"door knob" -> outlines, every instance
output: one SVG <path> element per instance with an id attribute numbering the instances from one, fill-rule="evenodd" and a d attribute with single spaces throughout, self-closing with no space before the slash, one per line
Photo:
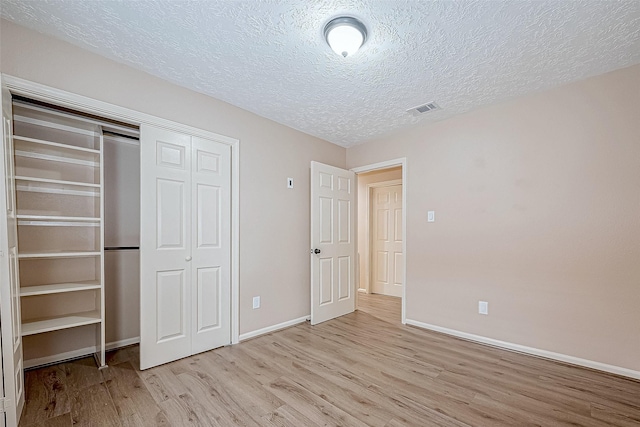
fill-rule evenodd
<path id="1" fill-rule="evenodd" d="M 317 249 L 314 249 L 313 253 L 318 254 L 322 253 L 321 252 L 321 250 L 316 248 Z"/>
<path id="2" fill-rule="evenodd" d="M 192 257 L 190 256 L 188 256 L 184 259 L 187 261 L 191 261 L 192 259 Z"/>

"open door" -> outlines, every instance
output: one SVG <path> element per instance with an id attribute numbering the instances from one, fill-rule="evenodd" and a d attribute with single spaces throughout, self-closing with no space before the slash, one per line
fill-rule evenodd
<path id="1" fill-rule="evenodd" d="M 316 162 L 311 162 L 311 324 L 313 325 L 353 312 L 355 307 L 355 173 Z"/>
<path id="2" fill-rule="evenodd" d="M 17 232 L 14 178 L 11 96 L 7 89 L 2 86 L 2 149 L 0 153 L 0 175 L 2 179 L 0 183 L 0 323 L 1 327 L 3 378 L 4 385 L 1 407 L 7 427 L 17 425 L 24 403 L 24 379 L 22 353 L 20 299 L 17 241 Z"/>

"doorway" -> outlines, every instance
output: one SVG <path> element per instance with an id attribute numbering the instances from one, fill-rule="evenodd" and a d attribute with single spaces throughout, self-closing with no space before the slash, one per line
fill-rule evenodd
<path id="1" fill-rule="evenodd" d="M 357 245 L 358 275 L 357 280 L 358 296 L 356 304 L 357 309 L 381 318 L 385 320 L 405 323 L 405 296 L 406 288 L 405 277 L 406 231 L 404 225 L 406 221 L 406 159 L 399 159 L 352 169 L 357 175 L 358 196 L 357 205 Z"/>

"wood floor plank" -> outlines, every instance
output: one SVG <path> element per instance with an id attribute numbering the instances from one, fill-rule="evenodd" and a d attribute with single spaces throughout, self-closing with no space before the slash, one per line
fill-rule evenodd
<path id="1" fill-rule="evenodd" d="M 42 422 L 38 422 L 24 427 L 72 427 L 73 425 L 71 415 L 68 411 L 67 413 L 51 418 L 49 418 Z M 23 424 L 22 420 L 20 425 L 24 425 Z"/>
<path id="2" fill-rule="evenodd" d="M 171 425 L 166 416 L 164 412 L 160 412 L 151 423 L 147 420 L 143 420 L 140 414 L 136 413 L 124 418 L 121 418 L 120 420 L 122 427 L 142 427 L 150 425 L 166 427 Z"/>
<path id="3" fill-rule="evenodd" d="M 85 388 L 80 390 L 74 390 L 71 399 L 71 417 L 74 426 L 85 427 L 99 425 L 105 427 L 116 427 L 121 425 L 114 405 L 104 384 L 100 383 Z"/>
<path id="4" fill-rule="evenodd" d="M 263 416 L 261 425 L 275 427 L 297 427 L 301 426 L 310 427 L 317 427 L 326 425 L 324 424 L 319 424 L 313 421 L 289 405 L 283 405 L 272 412 Z"/>
<path id="5" fill-rule="evenodd" d="M 73 426 L 73 421 L 72 421 L 70 412 L 53 418 L 50 418 L 42 424 L 45 427 L 69 427 Z"/>
<path id="6" fill-rule="evenodd" d="M 296 360 L 287 353 L 279 353 L 278 359 L 283 369 L 289 372 L 289 375 L 295 379 L 296 384 L 315 394 L 332 405 L 356 417 L 370 426 L 383 426 L 389 422 L 393 415 L 393 405 L 386 399 L 370 391 L 367 387 L 352 381 L 352 377 L 348 372 L 341 370 L 334 370 L 325 372 L 321 375 L 314 373 L 315 366 L 313 362 L 304 363 L 304 361 Z"/>
<path id="7" fill-rule="evenodd" d="M 322 425 L 361 427 L 368 426 L 364 422 L 331 404 L 319 396 L 306 389 L 293 381 L 285 377 L 281 377 L 265 386 L 269 390 L 289 405 L 295 408 L 314 423 Z"/>
<path id="8" fill-rule="evenodd" d="M 269 364 L 266 363 L 260 355 L 253 356 L 245 350 L 245 346 L 235 345 L 237 346 L 228 346 L 218 352 L 218 354 L 233 366 L 244 371 L 248 375 L 249 375 L 256 381 L 263 385 L 268 383 L 274 380 L 280 376 L 271 369 Z"/>
<path id="9" fill-rule="evenodd" d="M 21 419 L 21 424 L 28 425 L 44 421 L 51 418 L 55 418 L 70 411 L 70 406 L 67 391 L 67 382 L 66 373 L 62 365 L 54 365 L 35 370 L 30 370 L 25 372 L 25 385 L 26 395 L 25 404 Z"/>
<path id="10" fill-rule="evenodd" d="M 170 399 L 176 399 L 181 395 L 187 393 L 187 389 L 179 380 L 173 372 L 170 364 L 166 364 L 154 368 L 139 372 L 140 377 L 142 378 L 155 401 L 159 404 Z M 136 366 L 140 365 L 132 365 Z"/>
<path id="11" fill-rule="evenodd" d="M 108 353 L 109 368 L 99 372 L 90 358 L 27 372 L 26 387 L 27 399 L 20 427 L 85 425 L 108 426 L 285 426 L 357 426 L 391 427 L 550 426 L 619 427 L 640 426 L 640 381 L 516 353 L 400 324 L 400 299 L 368 295 L 359 299 L 364 306 L 354 313 L 313 326 L 306 322 L 293 327 L 254 338 L 235 346 L 218 349 L 144 371 L 139 371 L 139 349 L 135 346 Z"/>
<path id="12" fill-rule="evenodd" d="M 71 390 L 79 390 L 102 383 L 104 379 L 100 370 L 96 369 L 95 359 L 92 357 L 87 357 L 85 358 L 79 359 L 63 363 L 61 367 L 65 370 L 66 376 L 66 385 Z"/>
<path id="13" fill-rule="evenodd" d="M 177 375 L 190 392 L 179 397 L 190 411 L 198 419 L 204 421 L 207 425 L 222 426 L 253 426 L 257 425 L 234 400 L 228 397 L 225 391 L 211 385 L 206 374 L 204 375 L 197 371 L 186 371 Z"/>
<path id="14" fill-rule="evenodd" d="M 283 405 L 285 403 L 271 393 L 265 391 L 261 383 L 235 365 L 229 363 L 215 352 L 209 352 L 201 355 L 195 362 L 202 370 L 202 378 L 212 386 L 221 390 L 230 399 L 237 403 L 247 415 L 257 422 L 265 415 L 272 412 Z M 251 400 L 247 400 L 246 396 L 251 396 Z"/>
<path id="15" fill-rule="evenodd" d="M 106 369 L 102 371 L 109 394 L 114 404 L 121 422 L 124 423 L 149 427 L 161 425 L 167 420 L 161 408 L 156 403 L 147 388 L 144 382 L 140 377 L 130 362 L 124 362 L 119 364 L 111 365 Z"/>
<path id="16" fill-rule="evenodd" d="M 591 416 L 600 421 L 608 423 L 613 426 L 628 427 L 636 427 L 640 426 L 640 415 L 632 413 L 620 411 L 608 406 L 594 403 L 592 405 Z"/>
<path id="17" fill-rule="evenodd" d="M 169 420 L 170 424 L 176 427 L 190 426 L 199 427 L 207 427 L 216 426 L 220 424 L 213 424 L 211 420 L 206 418 L 204 414 L 206 411 L 200 410 L 201 405 L 188 393 L 183 393 L 177 397 L 165 400 L 159 404 Z"/>
<path id="18" fill-rule="evenodd" d="M 382 320 L 391 323 L 395 323 L 399 324 L 401 321 L 401 309 L 402 299 L 397 297 L 387 296 L 384 295 L 357 293 L 357 309 Z"/>

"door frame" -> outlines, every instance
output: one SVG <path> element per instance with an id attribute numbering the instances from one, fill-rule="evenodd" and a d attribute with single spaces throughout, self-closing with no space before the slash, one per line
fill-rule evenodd
<path id="1" fill-rule="evenodd" d="M 399 158 L 380 162 L 357 167 L 349 169 L 357 175 L 362 173 L 391 168 L 400 166 L 402 169 L 402 213 L 403 231 L 402 229 L 403 239 L 402 248 L 404 256 L 402 265 L 403 277 L 402 291 L 401 314 L 401 320 L 402 324 L 406 324 L 406 295 L 407 281 L 406 276 L 407 252 L 406 248 L 407 226 L 407 188 L 408 184 L 407 157 Z M 356 242 L 356 253 L 359 253 L 361 243 L 358 239 Z M 369 196 L 367 193 L 367 206 L 370 211 Z M 358 219 L 360 215 L 356 215 L 356 228 Z M 371 225 L 367 223 L 367 228 Z M 371 190 L 367 188 L 368 193 Z M 367 218 L 369 217 L 369 213 L 367 213 Z M 367 284 L 370 288 L 370 283 Z"/>
<path id="2" fill-rule="evenodd" d="M 362 246 L 367 251 L 368 265 L 366 288 L 364 289 L 367 294 L 371 293 L 372 283 L 371 285 L 371 280 L 373 268 L 373 253 L 372 249 L 373 245 L 371 237 L 373 233 L 372 210 L 371 196 L 373 188 L 382 188 L 397 185 L 402 185 L 402 179 L 398 179 L 394 180 L 384 181 L 367 184 L 366 187 L 367 191 L 366 198 L 366 206 L 367 212 L 365 225 L 367 230 L 366 237 L 366 247 L 364 243 Z M 362 289 L 358 289 L 361 293 Z M 403 230 L 404 228 L 404 221 L 403 223 Z"/>
<path id="3" fill-rule="evenodd" d="M 143 123 L 227 144 L 231 147 L 231 302 L 231 332 L 230 343 L 235 344 L 239 342 L 239 256 L 240 252 L 239 243 L 239 179 L 240 175 L 239 166 L 240 140 L 164 119 L 148 114 L 58 89 L 2 73 L 2 84 L 14 95 L 18 95 L 72 109 L 139 126 Z"/>

